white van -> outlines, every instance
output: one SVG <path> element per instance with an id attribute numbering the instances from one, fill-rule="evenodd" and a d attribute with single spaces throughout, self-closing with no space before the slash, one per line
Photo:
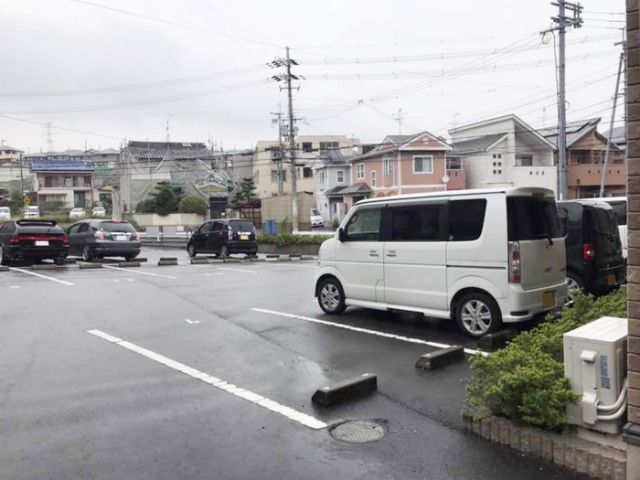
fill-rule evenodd
<path id="1" fill-rule="evenodd" d="M 25 206 L 23 210 L 23 218 L 28 219 L 37 218 L 41 217 L 40 216 L 39 206 Z"/>
<path id="2" fill-rule="evenodd" d="M 462 331 L 475 338 L 497 329 L 501 324 L 528 320 L 537 314 L 563 305 L 567 294 L 564 232 L 560 222 L 552 191 L 540 188 L 505 188 L 454 191 L 380 198 L 360 201 L 352 208 L 334 237 L 324 242 L 319 251 L 319 270 L 316 277 L 315 294 L 323 311 L 329 314 L 339 314 L 349 305 L 378 309 L 393 309 L 418 312 L 430 317 L 455 319 Z"/>

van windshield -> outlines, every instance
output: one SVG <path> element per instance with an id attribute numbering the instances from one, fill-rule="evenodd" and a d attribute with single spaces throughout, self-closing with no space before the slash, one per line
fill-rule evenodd
<path id="1" fill-rule="evenodd" d="M 531 240 L 562 237 L 562 230 L 555 201 L 553 199 L 541 197 L 508 197 L 507 201 L 508 225 L 508 237 L 509 241 Z"/>

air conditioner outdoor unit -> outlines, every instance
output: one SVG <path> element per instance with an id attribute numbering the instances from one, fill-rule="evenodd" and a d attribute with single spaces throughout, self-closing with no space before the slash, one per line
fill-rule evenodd
<path id="1" fill-rule="evenodd" d="M 573 389 L 581 398 L 576 405 L 571 405 L 568 409 L 569 423 L 605 433 L 619 434 L 621 430 L 621 418 L 626 411 L 626 362 L 628 323 L 626 318 L 604 317 L 564 334 L 563 340 L 565 376 L 569 378 Z"/>

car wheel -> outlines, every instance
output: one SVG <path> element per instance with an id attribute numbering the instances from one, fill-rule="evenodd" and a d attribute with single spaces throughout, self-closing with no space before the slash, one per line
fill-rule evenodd
<path id="1" fill-rule="evenodd" d="M 194 246 L 190 243 L 187 247 L 187 252 L 189 256 L 190 257 L 192 258 L 196 256 L 197 254 L 197 252 Z"/>
<path id="2" fill-rule="evenodd" d="M 137 256 L 137 254 L 131 254 L 129 255 L 125 255 L 124 257 L 127 262 L 134 260 Z"/>
<path id="3" fill-rule="evenodd" d="M 63 257 L 58 257 L 54 259 L 54 264 L 60 266 L 66 265 L 65 264 L 65 258 Z"/>
<path id="4" fill-rule="evenodd" d="M 460 329 L 467 335 L 474 338 L 477 338 L 494 331 L 502 324 L 501 314 L 498 306 L 493 298 L 486 294 L 479 292 L 472 292 L 462 296 L 455 306 L 455 319 Z"/>
<path id="5" fill-rule="evenodd" d="M 92 261 L 94 257 L 93 253 L 88 245 L 83 248 L 82 256 L 83 258 L 86 262 L 90 262 Z"/>
<path id="6" fill-rule="evenodd" d="M 578 276 L 572 273 L 567 273 L 567 286 L 568 294 L 567 299 L 565 303 L 567 305 L 573 304 L 575 301 L 577 292 L 583 290 L 584 286 L 582 279 Z"/>
<path id="7" fill-rule="evenodd" d="M 225 258 L 229 256 L 229 252 L 227 247 L 226 246 L 222 246 L 220 249 L 219 253 L 219 257 L 224 258 Z"/>
<path id="8" fill-rule="evenodd" d="M 10 257 L 5 254 L 5 251 L 3 247 L 1 245 L 0 248 L 0 264 L 3 265 L 8 265 L 12 262 L 11 261 Z"/>
<path id="9" fill-rule="evenodd" d="M 328 314 L 339 314 L 343 312 L 346 307 L 344 291 L 339 281 L 334 278 L 327 278 L 322 281 L 318 289 L 318 302 L 321 309 Z"/>

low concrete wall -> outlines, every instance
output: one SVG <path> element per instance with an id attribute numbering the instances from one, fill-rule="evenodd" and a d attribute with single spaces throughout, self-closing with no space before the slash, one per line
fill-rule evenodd
<path id="1" fill-rule="evenodd" d="M 517 425 L 507 419 L 493 416 L 487 412 L 482 411 L 474 415 L 464 415 L 464 421 L 466 430 L 489 441 L 505 445 L 523 454 L 539 457 L 573 471 L 588 475 L 591 479 L 614 480 L 626 480 L 626 452 L 582 439 L 570 434 L 555 434 L 531 427 Z"/>
<path id="2" fill-rule="evenodd" d="M 194 214 L 175 213 L 165 216 L 161 216 L 157 214 L 134 214 L 133 217 L 134 221 L 139 225 L 144 227 L 151 226 L 174 226 L 195 227 L 204 222 L 204 217 L 200 215 Z"/>

